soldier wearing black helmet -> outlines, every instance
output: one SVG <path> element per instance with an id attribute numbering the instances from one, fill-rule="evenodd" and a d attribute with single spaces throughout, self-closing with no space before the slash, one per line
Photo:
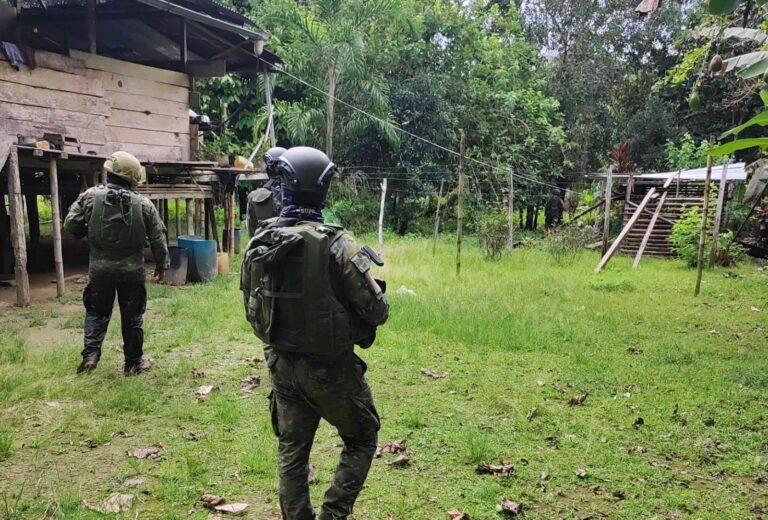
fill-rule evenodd
<path id="1" fill-rule="evenodd" d="M 336 428 L 345 444 L 331 486 L 327 491 L 319 516 L 320 520 L 347 519 L 366 478 L 376 447 L 380 423 L 370 388 L 365 377 L 366 365 L 354 352 L 355 345 L 366 348 L 373 344 L 377 327 L 388 318 L 388 304 L 384 295 L 385 284 L 373 278 L 371 268 L 374 263 L 381 265 L 380 259 L 370 248 L 358 246 L 353 237 L 339 226 L 324 223 L 322 213 L 326 195 L 335 167 L 323 152 L 309 147 L 296 147 L 285 152 L 278 161 L 277 169 L 282 182 L 283 206 L 280 217 L 267 221 L 258 228 L 248 247 L 241 271 L 241 282 L 247 318 L 257 335 L 265 344 L 265 354 L 271 377 L 270 410 L 273 429 L 279 440 L 279 487 L 281 511 L 286 520 L 310 520 L 316 518 L 309 496 L 308 481 L 309 455 L 320 419 L 324 419 Z"/>
<path id="2" fill-rule="evenodd" d="M 280 179 L 276 171 L 277 160 L 287 149 L 280 147 L 271 147 L 264 155 L 264 159 L 265 167 L 268 179 L 264 186 L 250 192 L 247 197 L 247 209 L 246 216 L 249 236 L 253 236 L 255 228 L 263 221 L 278 216 L 282 207 L 282 196 Z"/>

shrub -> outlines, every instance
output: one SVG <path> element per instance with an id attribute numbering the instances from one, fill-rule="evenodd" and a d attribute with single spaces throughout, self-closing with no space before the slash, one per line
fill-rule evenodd
<path id="1" fill-rule="evenodd" d="M 566 266 L 574 263 L 582 253 L 584 248 L 595 239 L 594 231 L 588 227 L 578 227 L 573 225 L 569 225 L 551 230 L 543 243 L 543 247 L 550 255 L 557 264 Z"/>
<path id="2" fill-rule="evenodd" d="M 701 210 L 697 205 L 684 210 L 682 217 L 674 224 L 669 239 L 673 249 L 680 259 L 690 267 L 697 266 L 698 251 L 701 223 Z M 731 266 L 743 260 L 747 256 L 744 248 L 738 244 L 731 244 L 734 233 L 730 232 L 721 233 L 718 238 L 718 251 L 715 265 L 726 266 Z M 705 236 L 704 253 L 704 265 L 709 265 L 709 259 L 712 241 L 710 231 L 712 227 L 708 226 L 708 231 Z"/>
<path id="3" fill-rule="evenodd" d="M 494 213 L 480 217 L 477 223 L 477 234 L 480 247 L 482 248 L 487 259 L 495 260 L 500 257 L 507 245 L 509 228 L 508 225 L 507 215 L 502 213 Z"/>

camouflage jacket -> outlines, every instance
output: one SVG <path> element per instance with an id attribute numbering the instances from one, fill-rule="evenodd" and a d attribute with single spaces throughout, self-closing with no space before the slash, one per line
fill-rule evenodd
<path id="1" fill-rule="evenodd" d="M 143 248 L 139 249 L 120 259 L 115 259 L 105 251 L 93 246 L 90 249 L 89 270 L 90 274 L 98 273 L 124 277 L 139 276 L 143 277 L 144 267 Z M 155 261 L 157 270 L 164 271 L 169 267 L 169 255 L 165 235 L 166 229 L 155 207 L 148 198 L 138 195 L 141 199 L 142 217 L 145 233 Z M 64 229 L 78 238 L 85 238 L 88 233 L 88 223 L 91 218 L 96 190 L 103 190 L 103 186 L 98 186 L 83 192 L 72 205 L 64 222 Z M 124 190 L 135 191 L 123 186 L 112 184 L 107 184 L 107 190 Z"/>

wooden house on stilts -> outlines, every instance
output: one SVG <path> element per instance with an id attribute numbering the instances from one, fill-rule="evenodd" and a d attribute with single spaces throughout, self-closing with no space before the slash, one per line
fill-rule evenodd
<path id="1" fill-rule="evenodd" d="M 11 0 L 0 15 L 0 202 L 0 279 L 15 279 L 17 303 L 24 307 L 30 300 L 28 267 L 44 257 L 54 259 L 58 295 L 64 291 L 64 265 L 69 261 L 66 237 L 62 237 L 61 222 L 69 205 L 84 189 L 102 181 L 102 164 L 110 152 L 123 149 L 136 155 L 146 167 L 148 180 L 140 189 L 155 202 L 168 227 L 217 239 L 215 205 L 224 206 L 228 249 L 234 244 L 234 180 L 242 171 L 196 160 L 200 132 L 194 111 L 201 97 L 194 87 L 194 78 L 208 78 L 236 72 L 265 77 L 267 104 L 271 106 L 268 76 L 279 68 L 279 59 L 264 48 L 268 36 L 254 27 L 248 18 L 212 0 Z M 40 196 L 51 197 L 51 240 L 41 240 L 41 220 L 37 201 Z M 181 199 L 187 215 L 169 224 L 169 200 L 179 208 Z"/>

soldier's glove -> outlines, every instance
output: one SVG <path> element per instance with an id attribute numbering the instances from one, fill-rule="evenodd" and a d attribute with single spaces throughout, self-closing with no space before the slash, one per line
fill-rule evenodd
<path id="1" fill-rule="evenodd" d="M 386 291 L 387 285 L 385 280 L 374 278 L 375 281 L 380 288 L 382 293 L 386 293 Z"/>

